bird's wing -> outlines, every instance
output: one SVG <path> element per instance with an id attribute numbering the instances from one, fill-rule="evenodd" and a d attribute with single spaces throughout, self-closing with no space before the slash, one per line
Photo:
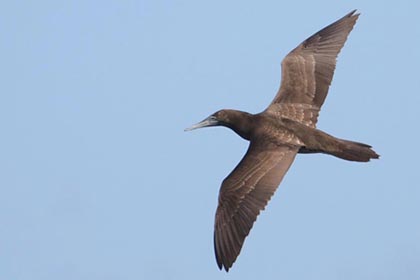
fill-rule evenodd
<path id="1" fill-rule="evenodd" d="M 282 110 L 282 106 L 306 106 L 313 110 L 319 110 L 324 102 L 334 73 L 336 63 L 336 59 L 356 21 L 359 15 L 352 11 L 352 12 L 316 33 L 304 41 L 287 55 L 282 62 L 282 80 L 280 88 L 277 94 L 267 110 L 274 112 L 278 112 Z M 312 116 L 311 122 L 316 123 L 318 114 Z"/>
<path id="2" fill-rule="evenodd" d="M 227 272 L 236 259 L 239 254 L 245 238 L 249 233 L 258 215 L 264 208 L 277 188 L 294 159 L 298 149 L 291 146 L 278 146 L 274 144 L 267 143 L 263 143 L 258 142 L 251 142 L 247 152 L 242 160 L 223 182 L 219 194 L 219 202 L 216 213 L 214 237 L 214 244 L 217 263 L 221 270 L 223 266 Z"/>

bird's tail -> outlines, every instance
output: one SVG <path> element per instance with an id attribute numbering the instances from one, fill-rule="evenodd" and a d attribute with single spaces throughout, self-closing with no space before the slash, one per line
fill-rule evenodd
<path id="1" fill-rule="evenodd" d="M 367 162 L 371 159 L 378 159 L 379 155 L 374 151 L 370 145 L 365 144 L 347 140 L 337 139 L 336 146 L 335 150 L 328 152 L 337 157 L 347 160 L 352 161 L 363 162 Z"/>
<path id="2" fill-rule="evenodd" d="M 299 153 L 323 153 L 335 156 L 345 160 L 361 162 L 367 162 L 371 159 L 378 159 L 379 155 L 373 150 L 371 146 L 366 144 L 342 139 L 337 138 L 320 130 L 308 127 L 296 121 L 284 118 L 282 120 L 296 135 L 305 145 L 299 148 Z"/>

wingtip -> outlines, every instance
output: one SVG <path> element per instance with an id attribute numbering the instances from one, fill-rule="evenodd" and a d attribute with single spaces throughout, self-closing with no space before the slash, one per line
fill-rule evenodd
<path id="1" fill-rule="evenodd" d="M 229 266 L 230 265 L 226 265 L 226 263 L 223 263 L 221 259 L 220 261 L 219 255 L 218 257 L 216 253 L 216 259 L 217 265 L 220 271 L 225 270 L 227 272 L 229 272 L 230 267 L 231 269 L 231 265 Z"/>
<path id="2" fill-rule="evenodd" d="M 361 13 L 356 10 L 358 9 L 355 9 L 353 10 L 349 13 L 345 16 L 347 17 L 359 17 L 359 16 Z"/>
<path id="3" fill-rule="evenodd" d="M 220 258 L 222 257 L 218 255 L 217 250 L 215 252 L 216 262 L 218 267 L 220 271 L 225 270 L 227 272 L 229 272 L 230 267 L 231 269 L 232 264 L 228 265 L 227 266 L 226 261 L 224 261 Z"/>
<path id="4" fill-rule="evenodd" d="M 220 261 L 216 255 L 216 259 L 217 265 L 220 271 L 225 270 L 227 272 L 229 272 L 230 267 L 227 266 Z"/>
<path id="5" fill-rule="evenodd" d="M 215 231 L 214 233 L 213 241 L 214 243 L 214 247 L 216 262 L 219 269 L 221 272 L 223 269 L 227 272 L 228 272 L 230 267 L 226 266 L 226 262 L 218 252 L 219 252 L 217 244 L 216 233 Z"/>
<path id="6" fill-rule="evenodd" d="M 347 24 L 351 24 L 353 27 L 354 25 L 358 19 L 360 15 L 360 13 L 356 10 L 358 9 L 355 9 L 353 10 L 344 16 L 336 22 L 334 23 L 333 24 L 337 23 L 337 22 L 346 22 Z"/>

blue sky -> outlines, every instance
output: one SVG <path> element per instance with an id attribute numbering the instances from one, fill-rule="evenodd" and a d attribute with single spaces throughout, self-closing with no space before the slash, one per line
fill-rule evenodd
<path id="1" fill-rule="evenodd" d="M 0 107 L 0 171 L 0 279 L 102 279 L 420 279 L 420 192 L 418 164 L 420 83 L 418 66 L 420 62 L 420 25 L 418 21 L 419 1 L 267 1 L 259 3 L 252 1 L 3 1 L 0 5 L 1 66 Z M 326 155 L 299 155 L 266 210 L 260 216 L 232 270 L 227 274 L 216 269 L 212 244 L 214 215 L 220 183 L 239 161 L 248 144 L 226 128 L 215 128 L 185 133 L 183 129 L 221 108 L 234 108 L 254 113 L 262 111 L 275 95 L 279 84 L 281 59 L 303 39 L 356 8 L 362 14 L 340 55 L 334 79 L 317 127 L 335 136 L 371 144 L 383 158 L 366 164 L 346 162 Z"/>

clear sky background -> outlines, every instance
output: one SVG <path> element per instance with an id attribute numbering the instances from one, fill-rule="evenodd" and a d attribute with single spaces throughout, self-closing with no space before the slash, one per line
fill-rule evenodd
<path id="1" fill-rule="evenodd" d="M 0 9 L 0 280 L 129 279 L 345 279 L 420 279 L 420 180 L 419 162 L 420 44 L 419 1 L 197 1 L 189 0 L 159 1 L 1 1 Z M 356 8 L 362 13 L 340 56 L 334 79 L 317 127 L 339 137 L 371 144 L 382 158 L 366 164 L 348 162 L 324 155 L 299 155 L 273 198 L 254 226 L 233 269 L 227 274 L 218 270 L 213 253 L 213 223 L 220 183 L 245 154 L 247 142 L 223 127 L 185 133 L 183 129 L 222 108 L 234 108 L 255 113 L 262 111 L 275 95 L 279 85 L 281 59 L 305 38 Z"/>

